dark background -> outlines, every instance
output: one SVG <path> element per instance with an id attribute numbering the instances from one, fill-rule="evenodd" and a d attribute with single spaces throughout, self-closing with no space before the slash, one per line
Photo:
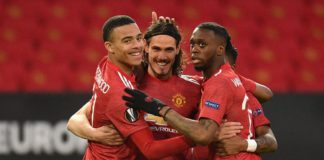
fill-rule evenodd
<path id="1" fill-rule="evenodd" d="M 322 123 L 324 120 L 323 114 L 324 108 L 324 101 L 323 103 L 324 94 L 295 94 L 276 94 L 272 100 L 264 105 L 264 109 L 266 114 L 272 123 L 272 128 L 277 138 L 279 146 L 277 152 L 273 153 L 264 154 L 263 158 L 267 160 L 280 159 L 288 160 L 305 159 L 324 159 L 324 155 L 321 148 L 322 144 L 324 144 L 324 140 L 322 137 L 324 130 Z M 80 94 L 66 93 L 64 94 L 0 94 L 0 100 L 1 104 L 0 121 L 17 121 L 22 124 L 25 121 L 43 120 L 53 123 L 62 120 L 67 120 L 69 116 L 70 116 L 92 96 L 89 94 Z M 0 155 L 1 160 L 43 159 L 50 160 L 68 160 L 81 159 L 82 155 L 75 152 L 67 155 L 59 155 L 57 152 L 50 155 L 45 154 L 37 155 L 30 153 L 23 155 L 19 155 L 12 154 L 4 156 L 5 155 Z"/>

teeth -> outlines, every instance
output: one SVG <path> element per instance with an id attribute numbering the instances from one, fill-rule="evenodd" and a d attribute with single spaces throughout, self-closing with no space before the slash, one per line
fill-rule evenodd
<path id="1" fill-rule="evenodd" d="M 160 66 L 164 66 L 168 64 L 165 62 L 158 62 L 156 63 Z"/>
<path id="2" fill-rule="evenodd" d="M 134 52 L 136 53 L 131 53 L 131 55 L 136 56 L 140 55 L 142 53 L 138 52 Z"/>

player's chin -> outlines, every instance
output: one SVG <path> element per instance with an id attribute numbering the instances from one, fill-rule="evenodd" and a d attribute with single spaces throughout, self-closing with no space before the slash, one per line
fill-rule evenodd
<path id="1" fill-rule="evenodd" d="M 161 66 L 157 66 L 156 68 L 156 72 L 161 75 L 166 75 L 170 72 L 171 68 L 170 66 L 166 66 L 162 67 Z"/>
<path id="2" fill-rule="evenodd" d="M 137 66 L 140 65 L 143 60 L 142 57 L 131 57 L 130 59 L 129 57 L 129 62 L 133 65 Z"/>
<path id="3" fill-rule="evenodd" d="M 205 70 L 205 67 L 202 65 L 194 65 L 195 70 L 197 71 L 201 71 Z"/>

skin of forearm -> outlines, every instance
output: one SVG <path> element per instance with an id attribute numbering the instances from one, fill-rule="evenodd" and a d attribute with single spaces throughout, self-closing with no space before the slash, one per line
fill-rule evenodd
<path id="1" fill-rule="evenodd" d="M 253 90 L 253 95 L 257 98 L 260 103 L 263 103 L 270 100 L 273 96 L 273 93 L 268 87 L 258 83 L 256 83 L 256 87 L 254 91 Z"/>
<path id="2" fill-rule="evenodd" d="M 259 153 L 273 152 L 277 150 L 277 143 L 275 138 L 270 134 L 267 134 L 263 136 L 260 136 L 255 139 L 257 143 L 257 147 L 256 152 Z"/>
<path id="3" fill-rule="evenodd" d="M 67 129 L 74 134 L 79 137 L 82 138 L 90 140 L 95 140 L 93 135 L 90 133 L 94 133 L 94 128 L 92 128 L 86 116 L 82 115 L 81 115 L 75 114 L 77 115 L 73 115 L 69 120 L 67 125 Z"/>
<path id="4" fill-rule="evenodd" d="M 169 108 L 165 107 L 160 111 L 161 115 L 164 115 L 166 116 L 164 118 L 167 122 L 170 125 L 189 138 L 196 144 L 203 145 L 207 145 L 211 143 L 214 139 L 214 136 L 218 130 L 218 124 L 213 121 L 208 119 L 194 120 L 186 118 L 179 114 L 175 111 L 171 109 L 172 110 L 168 111 L 166 115 L 165 115 L 165 111 Z"/>
<path id="5" fill-rule="evenodd" d="M 95 129 L 91 126 L 89 121 L 88 118 L 90 115 L 90 110 L 91 104 L 88 102 L 74 114 L 72 115 L 67 124 L 67 129 L 74 134 L 79 137 L 82 138 L 94 141 L 95 140 L 94 137 L 96 137 L 92 134 L 95 133 L 94 130 Z"/>

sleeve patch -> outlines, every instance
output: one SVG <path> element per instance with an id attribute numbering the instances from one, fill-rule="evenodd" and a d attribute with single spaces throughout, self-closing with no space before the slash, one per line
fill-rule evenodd
<path id="1" fill-rule="evenodd" d="M 256 116 L 258 116 L 262 114 L 263 113 L 261 109 L 257 109 L 253 111 L 253 115 Z"/>
<path id="2" fill-rule="evenodd" d="M 211 100 L 206 100 L 208 101 L 204 101 L 206 102 L 204 103 L 206 107 L 212 108 L 218 110 L 220 106 L 218 103 L 210 101 Z"/>
<path id="3" fill-rule="evenodd" d="M 139 114 L 137 110 L 135 110 L 132 108 L 128 108 L 125 112 L 125 118 L 128 122 L 132 123 L 136 122 L 139 118 Z"/>

